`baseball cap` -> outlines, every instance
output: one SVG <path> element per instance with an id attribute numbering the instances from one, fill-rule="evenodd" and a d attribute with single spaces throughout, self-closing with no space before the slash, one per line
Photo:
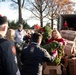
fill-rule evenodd
<path id="1" fill-rule="evenodd" d="M 18 27 L 23 27 L 22 23 L 21 25 L 20 23 Z"/>

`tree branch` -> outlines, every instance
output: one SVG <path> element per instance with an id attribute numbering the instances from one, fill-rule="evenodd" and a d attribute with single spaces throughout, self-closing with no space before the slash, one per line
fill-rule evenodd
<path id="1" fill-rule="evenodd" d="M 41 18 L 38 16 L 31 10 L 32 14 L 34 15 L 38 18 Z"/>
<path id="2" fill-rule="evenodd" d="M 22 7 L 23 8 L 25 1 L 26 0 L 23 0 Z"/>
<path id="3" fill-rule="evenodd" d="M 43 18 L 47 16 L 49 14 L 49 10 L 48 13 L 44 16 L 43 17 Z"/>
<path id="4" fill-rule="evenodd" d="M 27 8 L 24 9 L 27 9 L 29 11 L 34 15 L 39 18 L 39 16 L 38 16 L 33 12 L 34 11 Z"/>
<path id="5" fill-rule="evenodd" d="M 34 5 L 34 3 L 31 4 L 39 11 L 39 8 L 38 10 L 37 6 Z"/>
<path id="6" fill-rule="evenodd" d="M 44 12 L 47 7 L 47 5 L 46 5 L 42 12 Z"/>
<path id="7" fill-rule="evenodd" d="M 19 3 L 13 0 L 10 0 L 13 2 L 17 4 Z"/>

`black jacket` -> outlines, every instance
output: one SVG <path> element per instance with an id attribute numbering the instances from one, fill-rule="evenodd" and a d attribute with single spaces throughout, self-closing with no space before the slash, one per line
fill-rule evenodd
<path id="1" fill-rule="evenodd" d="M 0 75 L 20 75 L 19 69 L 18 69 L 17 65 L 17 61 L 15 52 L 15 48 L 13 43 L 5 39 L 1 38 L 0 39 Z"/>
<path id="2" fill-rule="evenodd" d="M 42 65 L 43 61 L 52 62 L 54 59 L 54 57 L 50 56 L 50 55 L 46 50 L 42 48 L 36 43 L 31 43 L 31 45 L 30 45 L 23 50 L 21 56 L 21 60 L 23 64 L 22 69 L 22 75 L 42 75 Z"/>

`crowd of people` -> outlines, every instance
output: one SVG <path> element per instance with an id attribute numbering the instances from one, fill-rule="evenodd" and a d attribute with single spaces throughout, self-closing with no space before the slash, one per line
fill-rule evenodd
<path id="1" fill-rule="evenodd" d="M 43 66 L 42 62 L 43 64 L 43 61 L 48 62 L 53 62 L 58 54 L 57 50 L 54 51 L 52 55 L 49 54 L 47 50 L 41 47 L 42 35 L 42 34 L 35 32 L 32 34 L 25 32 L 25 30 L 23 30 L 23 25 L 19 24 L 18 29 L 14 30 L 15 29 L 8 29 L 8 20 L 6 16 L 0 16 L 0 58 L 1 56 L 0 63 L 0 75 L 42 75 Z M 65 41 L 61 36 L 59 32 L 58 33 L 57 29 L 54 29 L 52 32 L 52 36 L 51 38 L 47 40 L 46 44 L 48 44 L 53 41 L 57 41 L 61 44 L 65 45 Z M 26 41 L 26 45 L 25 43 Z"/>

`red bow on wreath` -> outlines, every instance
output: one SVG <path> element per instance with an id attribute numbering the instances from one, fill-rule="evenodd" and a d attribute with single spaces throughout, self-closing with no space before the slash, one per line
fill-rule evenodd
<path id="1" fill-rule="evenodd" d="M 40 27 L 37 23 L 35 26 L 34 24 L 34 29 L 40 29 Z"/>

